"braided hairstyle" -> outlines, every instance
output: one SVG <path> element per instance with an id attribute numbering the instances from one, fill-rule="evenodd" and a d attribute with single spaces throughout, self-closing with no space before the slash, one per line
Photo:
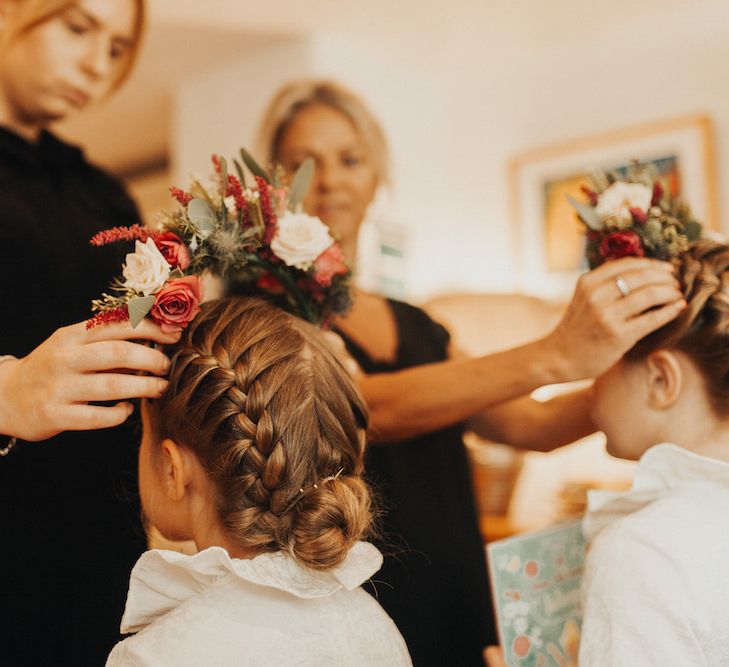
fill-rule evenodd
<path id="1" fill-rule="evenodd" d="M 370 494 L 362 478 L 367 411 L 361 395 L 316 328 L 259 298 L 237 297 L 208 303 L 170 350 L 172 365 L 166 395 L 149 405 L 150 422 L 157 442 L 167 437 L 194 452 L 214 484 L 217 515 L 230 539 L 242 548 L 258 553 L 286 550 L 309 567 L 326 570 L 342 562 L 351 546 L 365 535 L 371 521 Z"/>
<path id="2" fill-rule="evenodd" d="M 703 240 L 696 243 L 674 260 L 677 276 L 688 305 L 676 319 L 638 342 L 626 357 L 630 360 L 641 359 L 657 349 L 678 349 L 690 357 L 703 376 L 709 399 L 716 414 L 722 417 L 729 415 L 729 245 L 711 240 Z"/>

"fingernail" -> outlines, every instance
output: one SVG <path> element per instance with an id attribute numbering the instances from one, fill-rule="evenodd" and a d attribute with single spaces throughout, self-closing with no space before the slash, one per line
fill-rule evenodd
<path id="1" fill-rule="evenodd" d="M 127 416 L 129 416 L 134 412 L 134 408 L 133 404 L 129 403 L 126 404 L 127 412 Z"/>
<path id="2" fill-rule="evenodd" d="M 158 380 L 158 390 L 160 395 L 164 393 L 164 392 L 167 388 L 169 384 L 168 380 L 163 379 Z"/>

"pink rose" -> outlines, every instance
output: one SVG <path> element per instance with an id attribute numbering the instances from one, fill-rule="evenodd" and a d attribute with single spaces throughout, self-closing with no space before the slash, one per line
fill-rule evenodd
<path id="1" fill-rule="evenodd" d="M 171 232 L 164 232 L 153 237 L 157 247 L 171 268 L 178 268 L 184 271 L 190 264 L 190 254 L 187 245 L 175 234 Z"/>
<path id="2" fill-rule="evenodd" d="M 162 331 L 171 332 L 188 325 L 200 311 L 199 304 L 203 297 L 202 285 L 197 276 L 186 276 L 182 278 L 169 280 L 156 295 L 155 303 L 150 312 L 151 318 L 161 326 Z"/>
<path id="3" fill-rule="evenodd" d="M 635 232 L 629 231 L 621 231 L 606 235 L 602 240 L 599 247 L 599 253 L 603 260 L 610 260 L 628 256 L 644 257 L 645 253 L 640 237 Z"/>
<path id="4" fill-rule="evenodd" d="M 341 248 L 338 244 L 334 243 L 318 256 L 314 263 L 314 279 L 321 287 L 328 287 L 331 283 L 334 276 L 346 274 L 349 270 L 344 261 L 344 257 Z"/>

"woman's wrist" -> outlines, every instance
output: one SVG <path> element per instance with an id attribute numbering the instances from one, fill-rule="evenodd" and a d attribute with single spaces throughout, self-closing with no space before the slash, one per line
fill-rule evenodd
<path id="1" fill-rule="evenodd" d="M 559 340 L 556 332 L 553 332 L 529 345 L 533 350 L 534 365 L 531 367 L 543 375 L 541 376 L 539 386 L 569 382 L 576 379 L 570 356 L 570 351 L 565 343 Z"/>

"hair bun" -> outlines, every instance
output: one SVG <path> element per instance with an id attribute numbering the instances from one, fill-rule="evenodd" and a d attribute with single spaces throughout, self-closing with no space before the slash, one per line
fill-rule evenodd
<path id="1" fill-rule="evenodd" d="M 295 557 L 310 567 L 317 569 L 328 569 L 341 563 L 345 558 L 350 548 L 365 534 L 370 522 L 370 496 L 367 487 L 360 477 L 350 476 L 340 476 L 329 480 L 308 491 L 299 503 L 299 514 L 293 523 L 291 549 Z"/>

